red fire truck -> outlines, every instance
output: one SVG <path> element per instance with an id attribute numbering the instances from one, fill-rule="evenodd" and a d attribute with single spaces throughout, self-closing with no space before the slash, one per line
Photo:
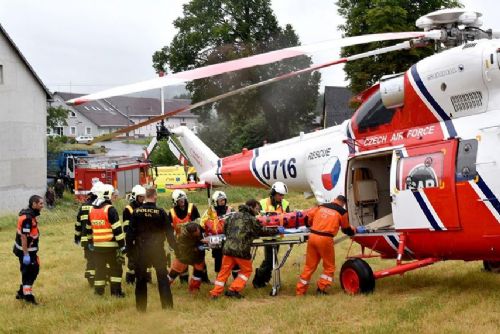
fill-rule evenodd
<path id="1" fill-rule="evenodd" d="M 150 163 L 138 160 L 137 158 L 127 157 L 83 157 L 77 159 L 75 169 L 74 188 L 74 192 L 77 197 L 83 197 L 89 192 L 92 187 L 93 181 L 98 180 L 104 183 L 113 185 L 119 192 L 121 196 L 131 191 L 132 187 L 137 184 L 145 185 L 148 184 L 153 184 L 153 179 L 150 172 Z"/>

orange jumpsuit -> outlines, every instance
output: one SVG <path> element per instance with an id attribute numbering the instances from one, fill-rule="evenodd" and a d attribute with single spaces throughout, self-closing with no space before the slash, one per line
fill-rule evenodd
<path id="1" fill-rule="evenodd" d="M 304 295 L 307 291 L 311 277 L 315 271 L 320 261 L 323 260 L 323 271 L 317 283 L 318 290 L 324 291 L 332 285 L 335 268 L 335 260 L 334 243 L 333 238 L 341 227 L 343 232 L 350 235 L 354 234 L 354 229 L 349 225 L 347 211 L 335 201 L 332 203 L 324 204 L 316 207 L 308 212 L 308 218 L 311 225 L 310 229 L 311 233 L 308 240 L 306 255 L 306 262 L 302 273 L 296 286 L 296 295 Z"/>

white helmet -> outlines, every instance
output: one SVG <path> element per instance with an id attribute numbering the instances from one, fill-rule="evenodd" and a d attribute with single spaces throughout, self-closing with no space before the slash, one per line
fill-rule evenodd
<path id="1" fill-rule="evenodd" d="M 99 187 L 103 185 L 104 184 L 100 181 L 94 182 L 94 180 L 92 180 L 93 185 L 90 191 L 91 194 L 97 195 L 96 191 L 97 192 L 99 188 Z"/>
<path id="2" fill-rule="evenodd" d="M 136 185 L 132 188 L 130 196 L 130 200 L 134 201 L 135 199 L 136 201 L 137 196 L 145 196 L 146 194 L 146 190 L 143 186 L 138 184 L 139 185 Z"/>
<path id="3" fill-rule="evenodd" d="M 280 194 L 285 195 L 288 193 L 288 189 L 286 185 L 282 182 L 278 181 L 273 184 L 271 188 L 271 195 L 273 195 L 277 193 Z"/>
<path id="4" fill-rule="evenodd" d="M 217 201 L 220 199 L 225 199 L 227 204 L 227 198 L 226 194 L 222 191 L 215 191 L 213 195 L 212 196 L 212 204 L 215 206 L 217 206 Z"/>
<path id="5" fill-rule="evenodd" d="M 181 199 L 185 199 L 187 202 L 187 196 L 185 192 L 181 190 L 177 189 L 175 190 L 174 190 L 172 194 L 172 198 L 174 205 L 178 203 L 176 202 Z"/>
<path id="6" fill-rule="evenodd" d="M 112 198 L 112 196 L 115 191 L 114 187 L 111 185 L 107 184 L 103 184 L 98 188 L 97 193 L 97 195 L 98 199 L 109 200 L 113 199 Z"/>

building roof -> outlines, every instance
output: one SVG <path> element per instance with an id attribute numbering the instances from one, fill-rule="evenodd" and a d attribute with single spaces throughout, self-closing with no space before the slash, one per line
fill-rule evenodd
<path id="1" fill-rule="evenodd" d="M 44 84 L 40 78 L 36 73 L 27 60 L 20 51 L 20 50 L 11 38 L 1 24 L 0 25 L 0 31 L 2 35 L 4 35 L 7 40 L 11 45 L 13 49 L 18 55 L 27 67 L 35 79 L 43 89 L 46 93 L 47 99 L 52 99 L 52 94 Z"/>
<path id="2" fill-rule="evenodd" d="M 133 124 L 129 118 L 143 117 L 151 117 L 161 115 L 161 105 L 159 99 L 151 98 L 130 97 L 122 96 L 118 96 L 105 99 L 92 101 L 76 106 L 71 106 L 76 110 L 98 126 L 105 127 L 118 126 L 123 127 Z M 186 99 L 172 100 L 169 99 L 164 101 L 165 107 L 165 112 L 173 111 L 190 105 L 191 101 Z M 87 94 L 82 94 L 62 92 L 56 92 L 54 93 L 66 101 L 70 99 L 82 96 Z M 198 117 L 189 111 L 185 111 L 173 117 L 193 118 Z"/>
<path id="3" fill-rule="evenodd" d="M 352 92 L 346 87 L 325 86 L 324 101 L 324 109 L 323 116 L 324 126 L 328 127 L 340 124 L 345 120 L 351 117 L 354 111 L 355 110 L 348 105 L 353 96 Z"/>
<path id="4" fill-rule="evenodd" d="M 132 125 L 132 122 L 119 110 L 110 105 L 103 100 L 98 100 L 71 107 L 73 108 L 99 127 L 123 127 Z M 54 94 L 59 96 L 66 101 L 73 98 L 79 97 L 85 94 L 81 94 L 60 92 L 55 92 Z"/>

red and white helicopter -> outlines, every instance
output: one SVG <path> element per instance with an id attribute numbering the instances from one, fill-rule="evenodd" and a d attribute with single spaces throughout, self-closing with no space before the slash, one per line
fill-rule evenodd
<path id="1" fill-rule="evenodd" d="M 445 260 L 483 260 L 486 271 L 500 271 L 500 180 L 498 176 L 500 159 L 500 43 L 495 32 L 481 30 L 480 13 L 457 9 L 444 9 L 421 17 L 416 24 L 425 32 L 386 33 L 353 37 L 314 45 L 289 48 L 179 73 L 82 97 L 68 102 L 77 103 L 175 84 L 336 47 L 388 40 L 408 39 L 403 43 L 319 65 L 230 92 L 176 111 L 174 113 L 193 108 L 298 74 L 375 55 L 434 43 L 441 51 L 418 62 L 404 73 L 386 76 L 359 96 L 360 106 L 351 118 L 340 125 L 250 150 L 244 149 L 238 154 L 220 158 L 189 129 L 182 126 L 171 131 L 179 140 L 187 157 L 197 170 L 203 185 L 269 187 L 274 181 L 283 181 L 290 189 L 313 194 L 321 204 L 343 193 L 348 199 L 349 218 L 353 226 L 368 225 L 368 233 L 357 234 L 351 238 L 362 246 L 361 254 L 350 254 L 340 273 L 341 286 L 349 293 L 369 292 L 374 289 L 376 279 L 398 274 Z M 374 272 L 363 259 L 376 256 L 386 259 L 397 259 L 394 267 Z M 173 114 L 169 113 L 150 120 L 149 125 Z M 146 124 L 141 123 L 119 131 L 124 133 Z"/>

